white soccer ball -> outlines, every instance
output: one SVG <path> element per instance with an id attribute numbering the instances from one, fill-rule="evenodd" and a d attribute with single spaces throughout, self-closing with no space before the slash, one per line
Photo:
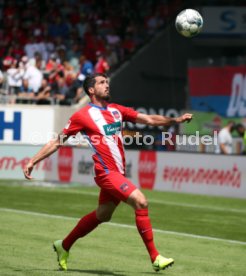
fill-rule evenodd
<path id="1" fill-rule="evenodd" d="M 192 37 L 197 35 L 201 32 L 203 25 L 203 19 L 199 12 L 193 9 L 186 9 L 182 11 L 177 15 L 175 23 L 175 26 L 178 32 L 182 35 L 186 37 Z"/>

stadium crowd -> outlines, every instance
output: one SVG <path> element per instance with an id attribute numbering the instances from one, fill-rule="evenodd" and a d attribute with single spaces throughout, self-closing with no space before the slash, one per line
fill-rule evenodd
<path id="1" fill-rule="evenodd" d="M 1 93 L 7 95 L 12 95 L 10 102 L 28 103 L 33 102 L 42 104 L 49 103 L 60 103 L 69 104 L 78 102 L 83 95 L 81 85 L 86 75 L 92 72 L 111 72 L 130 55 L 135 51 L 159 29 L 163 26 L 172 13 L 182 1 L 178 0 L 174 1 L 162 0 L 115 1 L 111 0 L 56 0 L 52 1 L 38 0 L 27 0 L 19 1 L 10 0 L 2 2 L 2 11 L 0 19 L 3 24 L 0 30 L 0 59 L 2 64 L 0 73 Z"/>

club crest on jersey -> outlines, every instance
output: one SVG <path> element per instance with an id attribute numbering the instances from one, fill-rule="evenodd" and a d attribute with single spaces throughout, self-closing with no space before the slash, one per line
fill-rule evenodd
<path id="1" fill-rule="evenodd" d="M 128 184 L 127 183 L 123 183 L 120 187 L 120 189 L 124 192 L 126 192 L 129 188 Z"/>
<path id="2" fill-rule="evenodd" d="M 120 115 L 118 111 L 116 110 L 114 111 L 112 111 L 112 113 L 115 119 L 120 119 Z"/>
<path id="3" fill-rule="evenodd" d="M 121 130 L 121 122 L 115 122 L 113 123 L 104 125 L 103 127 L 106 135 L 114 135 L 120 132 Z"/>

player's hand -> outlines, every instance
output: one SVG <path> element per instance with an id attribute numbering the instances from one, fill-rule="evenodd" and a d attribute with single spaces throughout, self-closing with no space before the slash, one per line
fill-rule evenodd
<path id="1" fill-rule="evenodd" d="M 31 173 L 34 167 L 34 165 L 30 160 L 23 170 L 24 175 L 26 179 L 30 180 L 34 178 L 33 177 L 32 178 Z"/>
<path id="2" fill-rule="evenodd" d="M 184 114 L 177 118 L 177 122 L 179 123 L 188 122 L 188 123 L 192 120 L 193 114 L 187 113 Z"/>

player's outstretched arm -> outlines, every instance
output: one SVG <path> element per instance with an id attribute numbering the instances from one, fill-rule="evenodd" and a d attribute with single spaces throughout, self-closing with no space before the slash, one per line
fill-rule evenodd
<path id="1" fill-rule="evenodd" d="M 26 179 L 30 180 L 34 178 L 31 175 L 31 173 L 35 165 L 42 160 L 49 156 L 53 153 L 58 150 L 58 149 L 65 141 L 67 137 L 63 136 L 65 135 L 60 134 L 57 138 L 50 141 L 40 149 L 40 150 L 36 155 L 32 157 L 23 170 L 24 175 Z"/>
<path id="2" fill-rule="evenodd" d="M 186 122 L 190 122 L 192 119 L 193 114 L 187 113 L 184 114 L 179 117 L 174 118 L 170 117 L 167 117 L 159 115 L 150 115 L 139 113 L 137 116 L 136 123 L 140 123 L 153 126 L 168 126 L 174 124 Z"/>

